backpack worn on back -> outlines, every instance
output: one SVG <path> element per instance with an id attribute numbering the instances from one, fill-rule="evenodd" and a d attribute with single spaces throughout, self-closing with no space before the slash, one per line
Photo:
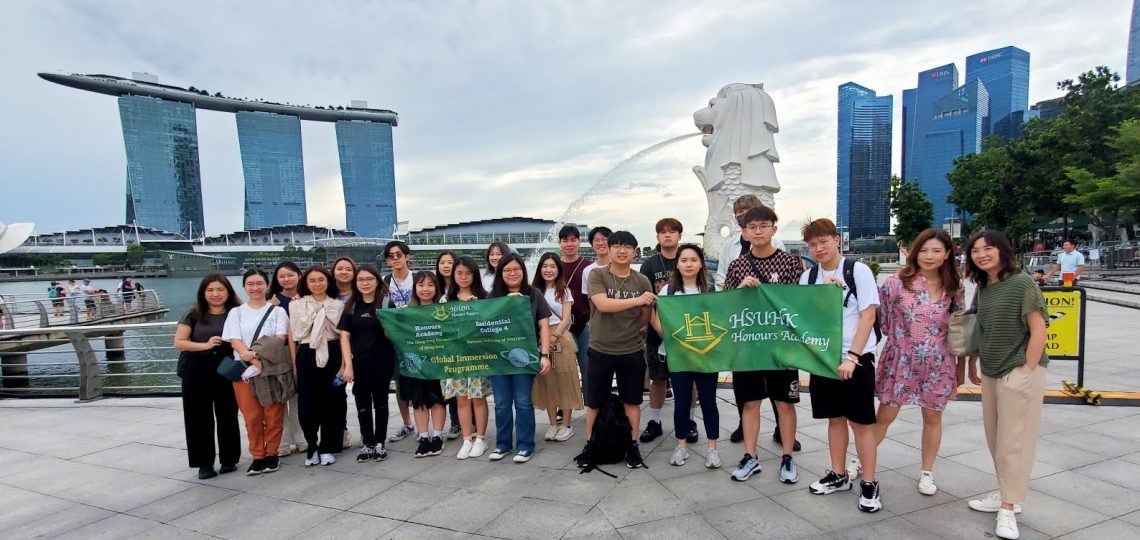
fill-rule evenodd
<path id="1" fill-rule="evenodd" d="M 856 281 L 854 277 L 854 269 L 857 261 L 852 259 L 844 258 L 843 263 L 843 278 L 847 287 L 847 291 L 843 301 L 843 306 L 846 308 L 851 297 L 855 297 L 858 302 Z M 882 334 L 880 320 L 876 309 L 876 317 L 873 326 L 873 330 L 877 341 L 882 341 Z M 810 269 L 808 283 L 815 284 L 819 273 L 820 265 L 817 264 Z"/>
<path id="2" fill-rule="evenodd" d="M 621 463 L 625 458 L 630 444 L 631 425 L 625 413 L 623 404 L 617 394 L 610 393 L 598 411 L 594 422 L 592 435 L 589 440 L 589 455 L 581 454 L 575 458 L 584 473 L 589 472 L 596 469 L 612 477 L 614 476 L 602 470 L 596 465 Z"/>

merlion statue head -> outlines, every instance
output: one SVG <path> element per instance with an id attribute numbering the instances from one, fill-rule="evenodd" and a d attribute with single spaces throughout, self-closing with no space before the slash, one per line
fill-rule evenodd
<path id="1" fill-rule="evenodd" d="M 753 84 L 734 83 L 725 86 L 709 102 L 709 106 L 694 112 L 694 123 L 704 134 L 701 142 L 709 149 L 705 167 L 721 169 L 728 163 L 746 164 L 747 159 L 762 155 L 772 162 L 779 162 L 779 156 L 775 148 L 773 134 L 779 131 L 775 108 L 771 98 L 763 89 L 763 83 Z"/>

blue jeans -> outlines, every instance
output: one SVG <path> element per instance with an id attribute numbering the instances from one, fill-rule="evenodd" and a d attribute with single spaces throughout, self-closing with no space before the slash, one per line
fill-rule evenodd
<path id="1" fill-rule="evenodd" d="M 589 343 L 590 330 L 590 326 L 586 325 L 582 330 L 580 334 L 574 336 L 577 348 L 576 356 L 580 371 L 580 379 L 582 383 L 583 402 L 588 402 L 587 376 L 588 372 L 588 358 L 587 351 Z"/>
<path id="2" fill-rule="evenodd" d="M 496 449 L 505 452 L 512 448 L 512 434 L 517 440 L 517 451 L 531 452 L 535 451 L 535 416 L 532 395 L 535 375 L 515 374 L 517 375 L 490 376 L 495 405 Z"/>

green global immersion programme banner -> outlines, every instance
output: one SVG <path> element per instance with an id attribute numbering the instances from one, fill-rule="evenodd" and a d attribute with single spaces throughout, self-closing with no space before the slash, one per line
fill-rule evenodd
<path id="1" fill-rule="evenodd" d="M 746 287 L 729 291 L 692 295 L 662 296 L 658 298 L 657 307 L 670 371 L 714 372 L 796 368 L 835 379 L 842 352 L 842 291 L 834 285 L 803 285 L 765 284 L 758 287 Z"/>
<path id="2" fill-rule="evenodd" d="M 504 297 L 491 299 L 377 310 L 377 314 L 389 339 L 394 343 L 400 375 L 423 379 L 437 379 L 514 374 L 537 374 L 540 369 L 534 325 L 529 299 L 525 297 Z"/>

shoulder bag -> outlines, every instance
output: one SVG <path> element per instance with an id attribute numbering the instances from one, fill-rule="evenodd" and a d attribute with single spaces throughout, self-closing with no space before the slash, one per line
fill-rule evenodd
<path id="1" fill-rule="evenodd" d="M 980 332 L 977 319 L 977 291 L 976 289 L 973 301 L 969 309 L 950 314 L 947 337 L 948 349 L 950 353 L 956 356 L 975 356 L 979 354 Z"/>

